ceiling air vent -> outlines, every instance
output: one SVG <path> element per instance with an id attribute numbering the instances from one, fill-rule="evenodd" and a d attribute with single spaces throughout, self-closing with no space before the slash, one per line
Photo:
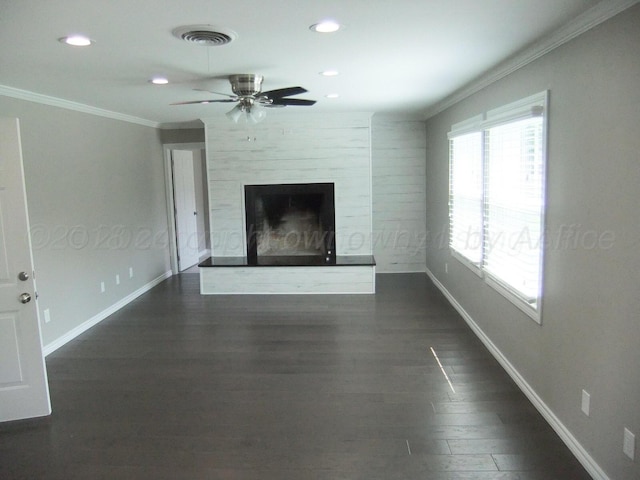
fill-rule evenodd
<path id="1" fill-rule="evenodd" d="M 190 26 L 179 27 L 173 31 L 174 36 L 187 42 L 203 46 L 220 46 L 225 45 L 233 41 L 237 36 L 237 34 L 231 30 L 216 28 L 209 25 L 194 25 Z"/>

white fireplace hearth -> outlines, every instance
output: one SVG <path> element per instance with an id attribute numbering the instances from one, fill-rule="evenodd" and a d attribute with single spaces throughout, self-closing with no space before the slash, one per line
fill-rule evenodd
<path id="1" fill-rule="evenodd" d="M 200 294 L 375 294 L 375 262 L 373 256 L 339 256 L 332 265 L 320 264 L 313 266 L 295 264 L 295 257 L 289 257 L 290 263 L 271 266 L 249 265 L 245 257 L 211 257 L 200 264 Z"/>

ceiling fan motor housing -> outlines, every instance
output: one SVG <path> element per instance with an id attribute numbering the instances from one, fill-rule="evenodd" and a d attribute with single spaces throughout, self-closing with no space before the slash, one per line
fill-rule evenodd
<path id="1" fill-rule="evenodd" d="M 229 78 L 233 93 L 241 97 L 256 96 L 261 92 L 262 87 L 263 77 L 259 75 L 249 74 L 239 74 L 237 75 L 231 75 Z"/>

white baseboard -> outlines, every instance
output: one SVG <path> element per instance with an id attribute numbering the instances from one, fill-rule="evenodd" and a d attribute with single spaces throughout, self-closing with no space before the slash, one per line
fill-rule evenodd
<path id="1" fill-rule="evenodd" d="M 458 312 L 480 340 L 505 370 L 563 441 L 594 480 L 611 480 L 568 429 L 545 403 L 511 363 L 451 294 L 428 268 L 425 272 L 435 285 Z"/>
<path id="2" fill-rule="evenodd" d="M 45 357 L 86 331 L 131 302 L 172 275 L 172 271 L 167 271 L 135 291 L 96 315 L 79 325 L 57 339 L 43 347 L 43 353 Z"/>

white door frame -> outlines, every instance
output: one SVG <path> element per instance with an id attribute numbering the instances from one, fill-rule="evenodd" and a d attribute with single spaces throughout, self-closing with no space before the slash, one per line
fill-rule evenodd
<path id="1" fill-rule="evenodd" d="M 205 142 L 198 142 L 196 143 L 172 143 L 163 145 L 165 169 L 165 183 L 167 204 L 168 226 L 170 258 L 170 264 L 173 275 L 179 274 L 175 223 L 174 198 L 174 190 L 172 170 L 172 163 L 171 150 L 205 150 Z M 208 176 L 205 168 L 204 176 Z"/>

